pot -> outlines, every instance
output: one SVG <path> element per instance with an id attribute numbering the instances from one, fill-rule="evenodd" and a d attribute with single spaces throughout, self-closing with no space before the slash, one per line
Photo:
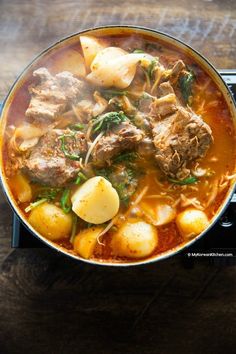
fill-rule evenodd
<path id="1" fill-rule="evenodd" d="M 10 90 L 2 106 L 0 136 L 0 148 L 2 141 L 2 134 L 6 121 L 6 114 L 15 91 L 22 83 L 26 74 L 29 70 L 33 70 L 37 63 L 44 55 L 61 47 L 64 43 L 68 43 L 72 44 L 78 40 L 79 35 L 84 34 L 113 34 L 118 33 L 132 34 L 134 33 L 145 34 L 180 49 L 188 55 L 192 56 L 197 63 L 209 74 L 223 95 L 228 105 L 230 111 L 233 118 L 235 129 L 236 131 L 236 109 L 234 101 L 230 91 L 220 75 L 211 63 L 199 53 L 190 46 L 175 38 L 167 34 L 154 30 L 142 27 L 134 26 L 105 26 L 86 30 L 85 30 L 72 35 L 61 40 L 51 46 L 38 55 L 25 69 L 19 76 Z M 3 170 L 2 152 L 1 154 L 0 159 L 0 174 L 3 191 L 11 207 L 25 227 L 29 229 L 32 234 L 53 249 L 69 257 L 92 264 L 107 266 L 133 266 L 142 264 L 146 264 L 158 261 L 174 255 L 191 245 L 205 235 L 217 221 L 228 206 L 233 194 L 235 186 L 235 181 L 232 180 L 228 192 L 217 213 L 207 228 L 203 232 L 193 239 L 187 242 L 158 255 L 156 255 L 151 258 L 134 262 L 120 263 L 101 262 L 93 260 L 86 260 L 68 252 L 63 248 L 41 236 L 28 222 L 25 216 L 19 208 L 12 195 L 7 183 L 6 177 Z"/>

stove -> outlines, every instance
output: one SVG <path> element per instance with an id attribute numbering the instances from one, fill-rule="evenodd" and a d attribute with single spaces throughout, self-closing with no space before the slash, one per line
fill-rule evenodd
<path id="1" fill-rule="evenodd" d="M 193 244 L 194 245 L 180 252 L 181 258 L 185 267 L 191 267 L 197 260 L 206 259 L 210 262 L 216 263 L 221 265 L 232 264 L 236 264 L 236 194 L 234 194 L 227 209 L 217 223 L 213 226 L 209 232 L 198 241 Z M 18 217 L 14 213 L 13 218 L 12 247 L 15 248 L 38 248 L 47 247 L 45 244 L 32 235 L 30 231 L 19 221 Z M 236 101 L 236 70 L 218 70 L 229 87 Z"/>

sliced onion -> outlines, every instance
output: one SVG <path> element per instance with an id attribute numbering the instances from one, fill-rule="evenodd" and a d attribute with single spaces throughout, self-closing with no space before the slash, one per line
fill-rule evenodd
<path id="1" fill-rule="evenodd" d="M 93 61 L 91 67 L 92 71 L 87 77 L 88 80 L 94 84 L 104 87 L 116 87 L 122 89 L 128 87 L 131 83 L 135 75 L 136 71 L 137 63 L 141 61 L 150 57 L 146 54 L 120 54 L 120 56 L 116 56 L 116 58 L 109 58 L 106 56 L 101 55 L 99 60 L 95 59 L 95 65 Z M 110 47 L 103 51 L 110 49 L 114 47 Z"/>
<path id="2" fill-rule="evenodd" d="M 97 38 L 90 36 L 82 35 L 84 36 L 80 36 L 81 47 L 82 47 L 84 58 L 86 65 L 87 69 L 89 69 L 92 62 L 98 53 L 103 49 L 107 47 L 107 44 L 105 40 Z"/>
<path id="3" fill-rule="evenodd" d="M 33 147 L 38 143 L 39 139 L 37 136 L 36 138 L 28 139 L 23 141 L 19 146 L 19 150 L 23 152 L 28 150 L 29 149 Z"/>

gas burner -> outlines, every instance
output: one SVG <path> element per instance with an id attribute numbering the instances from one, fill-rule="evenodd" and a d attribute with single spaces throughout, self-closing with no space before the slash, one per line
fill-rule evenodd
<path id="1" fill-rule="evenodd" d="M 181 252 L 184 267 L 189 268 L 193 266 L 194 262 L 203 259 L 207 259 L 212 263 L 221 265 L 224 264 L 236 264 L 236 195 L 235 193 L 226 211 L 213 227 L 209 231 L 206 235 L 189 247 Z M 13 226 L 12 243 L 12 248 L 38 248 L 47 247 L 45 244 L 32 235 L 30 231 L 19 221 L 18 217 L 14 214 Z M 236 101 L 236 69 L 232 70 L 218 70 L 229 87 Z"/>

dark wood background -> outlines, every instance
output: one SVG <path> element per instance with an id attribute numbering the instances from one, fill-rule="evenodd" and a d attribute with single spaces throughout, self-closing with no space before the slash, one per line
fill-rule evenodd
<path id="1" fill-rule="evenodd" d="M 196 261 L 194 267 L 189 269 L 184 268 L 180 258 L 176 257 L 153 265 L 126 269 L 115 269 L 90 266 L 70 260 L 47 249 L 23 249 L 11 250 L 10 243 L 12 224 L 12 213 L 2 194 L 0 195 L 0 354 L 29 353 L 35 354 L 54 353 L 101 353 L 105 354 L 122 353 L 150 354 L 155 353 L 228 353 L 235 352 L 236 338 L 236 267 L 211 264 L 207 261 Z M 3 99 L 14 80 L 27 63 L 39 52 L 53 42 L 64 36 L 85 28 L 107 24 L 131 24 L 147 26 L 167 32 L 189 43 L 210 59 L 217 68 L 236 68 L 236 0 L 230 0 L 159 0 L 125 0 L 43 1 L 0 0 L 0 99 Z"/>

